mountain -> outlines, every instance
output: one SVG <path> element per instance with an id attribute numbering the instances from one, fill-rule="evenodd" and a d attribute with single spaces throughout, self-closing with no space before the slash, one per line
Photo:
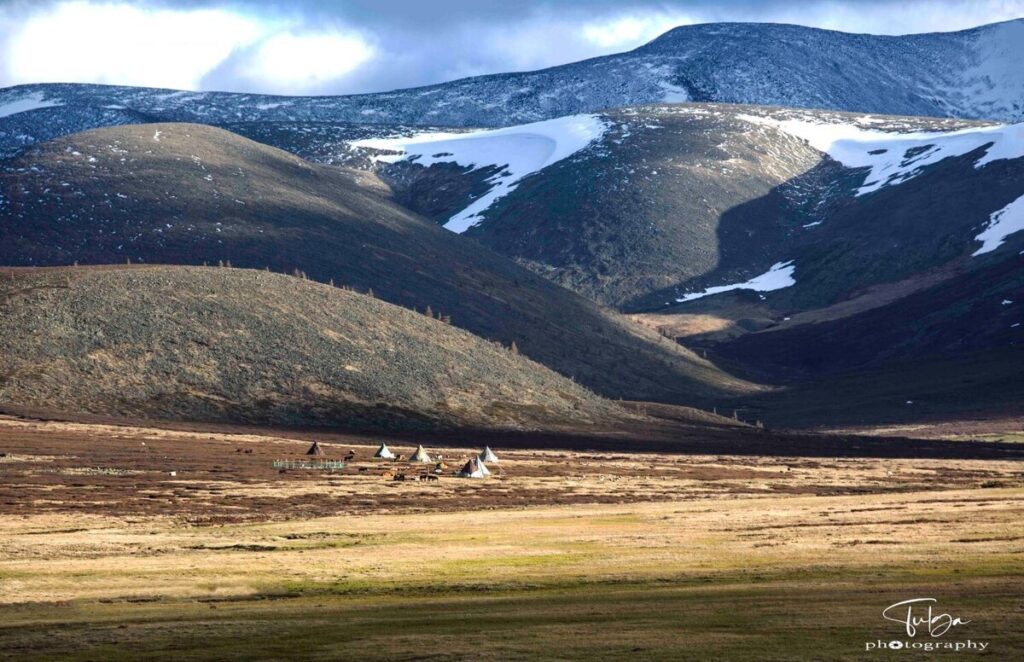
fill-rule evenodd
<path id="1" fill-rule="evenodd" d="M 735 374 L 786 388 L 746 399 L 750 415 L 772 423 L 869 422 L 919 416 L 961 411 L 1003 413 L 1022 397 L 1014 369 L 1022 337 L 1020 261 L 1024 246 L 1024 125 L 711 104 L 678 104 L 637 107 L 480 132 L 363 139 L 351 143 L 376 161 L 375 170 L 392 187 L 394 199 L 580 293 L 634 314 L 634 319 L 707 353 Z"/>
<path id="2" fill-rule="evenodd" d="M 443 322 L 358 293 L 279 274 L 229 268 L 120 266 L 14 270 L 0 275 L 0 403 L 62 412 L 100 414 L 131 418 L 387 429 L 414 429 L 456 427 L 538 427 L 570 424 L 584 426 L 629 418 L 623 409 L 523 356 Z"/>
<path id="3" fill-rule="evenodd" d="M 641 104 L 688 101 L 741 103 L 889 114 L 981 118 L 1014 121 L 1024 120 L 1024 74 L 1018 64 L 1024 53 L 1024 19 L 955 32 L 891 37 L 844 33 L 790 25 L 743 23 L 702 24 L 676 28 L 636 50 L 533 72 L 500 74 L 459 80 L 426 87 L 373 94 L 326 97 L 291 97 L 84 85 L 25 85 L 0 91 L 0 155 L 32 143 L 90 128 L 141 121 L 192 122 L 220 125 L 244 121 L 276 122 L 286 121 L 498 127 Z"/>
<path id="4" fill-rule="evenodd" d="M 347 286 L 395 304 L 449 318 L 452 324 L 509 347 L 514 341 L 523 354 L 606 396 L 698 404 L 759 389 L 756 385 L 729 376 L 705 360 L 652 331 L 601 308 L 463 237 L 459 237 L 389 201 L 386 186 L 370 173 L 315 165 L 292 155 L 213 127 L 182 124 L 113 126 L 42 143 L 0 163 L 0 264 L 26 266 L 144 263 L 229 265 L 291 273 L 298 270 L 314 280 Z"/>
<path id="5" fill-rule="evenodd" d="M 586 296 L 632 312 L 711 305 L 705 295 L 736 290 L 762 290 L 757 301 L 786 314 L 834 305 L 869 287 L 900 281 L 960 259 L 968 266 L 1004 258 L 1019 241 L 1013 233 L 1024 191 L 1024 125 L 995 125 L 973 122 L 710 104 L 677 104 L 639 107 L 479 132 L 360 140 L 352 143 L 378 160 L 378 173 L 391 185 L 396 200 Z"/>

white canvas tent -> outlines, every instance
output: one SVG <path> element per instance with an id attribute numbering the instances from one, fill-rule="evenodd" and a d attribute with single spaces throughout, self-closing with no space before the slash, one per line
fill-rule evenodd
<path id="1" fill-rule="evenodd" d="M 459 473 L 458 476 L 468 478 L 484 478 L 485 474 L 480 469 L 479 461 L 475 458 L 468 460 Z"/>
<path id="2" fill-rule="evenodd" d="M 374 455 L 375 458 L 388 459 L 393 459 L 397 456 L 387 447 L 386 443 L 382 443 L 381 445 Z"/>
<path id="3" fill-rule="evenodd" d="M 488 445 L 479 455 L 479 459 L 484 462 L 497 464 L 501 462 L 499 459 L 494 453 Z"/>
<path id="4" fill-rule="evenodd" d="M 491 475 L 490 470 L 486 466 L 482 459 L 477 458 L 476 462 L 478 467 L 480 471 L 485 477 Z"/>
<path id="5" fill-rule="evenodd" d="M 418 462 L 427 463 L 434 462 L 424 449 L 422 445 L 419 445 L 416 450 L 410 458 L 410 462 Z"/>

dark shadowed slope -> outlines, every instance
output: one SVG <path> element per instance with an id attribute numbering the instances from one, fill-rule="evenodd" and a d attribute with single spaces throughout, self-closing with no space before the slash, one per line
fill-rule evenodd
<path id="1" fill-rule="evenodd" d="M 394 429 L 453 427 L 540 427 L 570 423 L 584 426 L 627 419 L 626 411 L 533 361 L 450 325 L 361 294 L 292 277 L 255 270 L 184 267 L 121 267 L 14 270 L 0 273 L 0 403 L 80 414 L 101 414 L 133 418 Z"/>
<path id="2" fill-rule="evenodd" d="M 387 200 L 373 175 L 322 167 L 219 129 L 195 125 L 144 125 L 95 130 L 42 144 L 3 164 L 0 179 L 0 264 L 23 266 L 122 263 L 226 264 L 288 272 L 299 269 L 316 280 L 350 286 L 400 305 L 451 317 L 452 323 L 508 346 L 513 342 L 526 355 L 608 396 L 702 404 L 720 396 L 751 391 L 754 386 L 731 377 L 670 341 L 610 313 L 464 238 L 457 237 Z"/>
<path id="3" fill-rule="evenodd" d="M 71 132 L 130 121 L 132 115 L 159 121 L 184 121 L 219 125 L 240 121 L 302 121 L 467 126 L 505 126 L 573 114 L 650 103 L 685 101 L 745 103 L 879 113 L 1019 120 L 1024 117 L 1024 73 L 1018 63 L 1024 55 L 1024 21 L 1018 20 L 958 32 L 894 36 L 859 35 L 791 25 L 734 23 L 693 25 L 676 28 L 633 51 L 532 72 L 491 75 L 459 80 L 433 86 L 375 94 L 327 97 L 275 97 L 247 94 L 177 92 L 172 90 L 84 85 L 27 85 L 0 91 L 0 153 Z"/>
<path id="4" fill-rule="evenodd" d="M 782 325 L 726 341 L 709 343 L 710 350 L 752 375 L 788 383 L 787 389 L 750 403 L 749 413 L 776 423 L 808 425 L 867 424 L 1017 415 L 1024 411 L 1024 380 L 1020 371 L 1024 363 L 1024 256 L 1017 256 L 955 275 L 891 303 L 836 319 Z"/>

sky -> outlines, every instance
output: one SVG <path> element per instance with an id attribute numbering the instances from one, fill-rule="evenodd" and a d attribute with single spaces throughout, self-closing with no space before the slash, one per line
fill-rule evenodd
<path id="1" fill-rule="evenodd" d="M 1024 0 L 608 0 L 178 0 L 0 0 L 0 86 L 41 82 L 81 82 L 285 94 L 340 94 L 370 92 L 437 83 L 467 76 L 542 68 L 636 48 L 675 26 L 719 21 L 780 22 L 880 35 L 957 30 L 1024 16 Z"/>

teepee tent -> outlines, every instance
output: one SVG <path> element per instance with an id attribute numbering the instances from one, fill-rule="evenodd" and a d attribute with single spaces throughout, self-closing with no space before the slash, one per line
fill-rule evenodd
<path id="1" fill-rule="evenodd" d="M 382 443 L 374 455 L 375 458 L 390 459 L 394 459 L 395 455 L 386 445 L 386 443 Z"/>
<path id="2" fill-rule="evenodd" d="M 477 458 L 476 462 L 480 471 L 485 477 L 491 475 L 490 470 L 486 466 L 482 459 Z"/>
<path id="3" fill-rule="evenodd" d="M 318 442 L 314 441 L 310 448 L 307 450 L 306 455 L 316 456 L 320 456 L 324 454 L 322 449 L 319 445 Z"/>
<path id="4" fill-rule="evenodd" d="M 419 462 L 428 463 L 433 461 L 430 457 L 425 450 L 422 445 L 419 445 L 416 450 L 410 458 L 410 462 Z"/>
<path id="5" fill-rule="evenodd" d="M 498 464 L 500 461 L 499 459 L 490 448 L 488 445 L 479 455 L 479 460 L 490 463 Z"/>
<path id="6" fill-rule="evenodd" d="M 480 466 L 478 460 L 474 458 L 469 460 L 460 471 L 458 475 L 461 477 L 472 478 L 484 478 L 485 474 L 480 470 Z"/>

